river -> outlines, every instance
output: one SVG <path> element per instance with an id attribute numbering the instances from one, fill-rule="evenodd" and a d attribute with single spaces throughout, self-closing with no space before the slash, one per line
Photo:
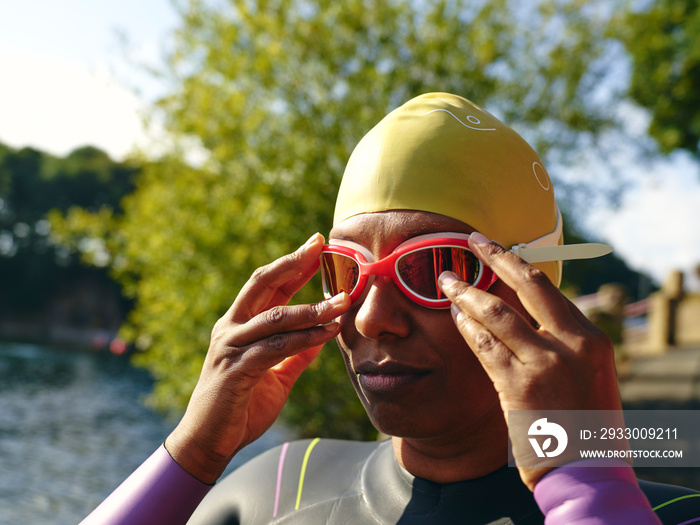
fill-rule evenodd
<path id="1" fill-rule="evenodd" d="M 33 345 L 0 343 L 0 525 L 43 524 L 77 524 L 161 444 L 174 425 L 143 405 L 142 400 L 153 384 L 147 373 L 131 366 L 126 358 L 103 353 L 63 350 Z M 287 433 L 274 426 L 263 438 L 243 451 L 235 459 L 231 469 L 254 455 L 283 441 Z"/>

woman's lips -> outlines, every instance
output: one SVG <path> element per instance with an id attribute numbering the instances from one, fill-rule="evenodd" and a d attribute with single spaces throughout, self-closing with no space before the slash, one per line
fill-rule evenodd
<path id="1" fill-rule="evenodd" d="M 356 372 L 358 376 L 358 380 L 362 388 L 367 391 L 378 392 L 388 392 L 412 385 L 430 373 L 429 371 L 395 363 L 386 363 L 379 365 L 372 363 L 365 363 L 357 367 Z"/>
<path id="2" fill-rule="evenodd" d="M 364 390 L 376 392 L 387 392 L 410 385 L 416 382 L 427 374 L 372 375 L 366 374 L 359 374 L 358 379 L 360 384 Z"/>

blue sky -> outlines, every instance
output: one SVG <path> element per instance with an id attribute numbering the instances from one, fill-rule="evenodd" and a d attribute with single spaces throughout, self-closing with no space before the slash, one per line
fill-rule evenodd
<path id="1" fill-rule="evenodd" d="M 76 147 L 89 144 L 102 148 L 116 159 L 121 159 L 136 145 L 144 146 L 148 142 L 141 121 L 142 110 L 159 91 L 158 83 L 137 72 L 133 62 L 157 64 L 172 29 L 177 25 L 178 17 L 168 0 L 123 0 L 119 2 L 103 2 L 92 0 L 25 0 L 24 2 L 0 2 L 0 141 L 14 147 L 31 146 L 63 156 Z M 691 287 L 697 288 L 697 279 L 691 276 L 700 259 L 700 179 L 697 166 L 682 155 L 676 155 L 672 161 L 652 167 L 638 166 L 639 183 L 628 191 L 619 209 L 600 206 L 592 209 L 584 222 L 599 239 L 607 240 L 633 267 L 647 272 L 661 282 L 673 267 L 685 270 Z"/>

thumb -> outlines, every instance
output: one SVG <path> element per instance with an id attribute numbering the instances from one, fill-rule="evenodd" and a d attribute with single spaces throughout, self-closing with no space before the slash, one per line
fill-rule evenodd
<path id="1" fill-rule="evenodd" d="M 288 357 L 271 369 L 275 374 L 282 385 L 289 391 L 303 372 L 319 354 L 323 345 L 310 348 L 298 354 Z"/>

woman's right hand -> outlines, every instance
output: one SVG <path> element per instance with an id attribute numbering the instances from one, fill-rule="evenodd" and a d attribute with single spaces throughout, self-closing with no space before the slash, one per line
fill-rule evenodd
<path id="1" fill-rule="evenodd" d="M 298 250 L 256 270 L 225 315 L 215 324 L 203 369 L 183 418 L 165 442 L 166 449 L 183 468 L 199 480 L 210 484 L 216 481 L 237 451 L 261 436 L 276 420 L 295 381 L 317 355 L 323 345 L 339 333 L 339 324 L 333 320 L 343 314 L 351 304 L 346 293 L 315 304 L 288 306 L 289 300 L 318 270 L 323 237 L 317 233 Z"/>

